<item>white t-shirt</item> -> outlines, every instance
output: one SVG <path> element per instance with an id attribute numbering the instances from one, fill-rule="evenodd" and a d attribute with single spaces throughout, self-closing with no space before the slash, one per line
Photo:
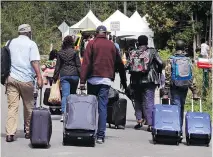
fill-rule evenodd
<path id="1" fill-rule="evenodd" d="M 40 56 L 37 44 L 28 37 L 24 35 L 19 35 L 18 37 L 13 39 L 10 44 L 9 47 L 11 55 L 11 71 L 10 76 L 15 79 L 21 82 L 29 82 L 34 81 L 35 72 L 31 64 L 31 61 L 35 61 L 35 60 L 39 61 L 40 60 Z"/>
<path id="2" fill-rule="evenodd" d="M 209 46 L 205 43 L 202 43 L 201 46 L 201 55 L 209 57 L 208 56 Z"/>

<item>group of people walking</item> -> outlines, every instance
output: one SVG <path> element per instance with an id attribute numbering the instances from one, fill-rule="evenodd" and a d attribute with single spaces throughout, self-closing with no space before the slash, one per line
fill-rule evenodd
<path id="1" fill-rule="evenodd" d="M 56 82 L 59 78 L 62 90 L 62 100 L 61 104 L 62 112 L 61 122 L 63 120 L 66 104 L 66 98 L 71 94 L 75 94 L 79 84 L 81 90 L 85 90 L 87 86 L 87 94 L 96 95 L 98 102 L 99 121 L 97 135 L 97 140 L 99 143 L 103 143 L 105 139 L 108 97 L 109 90 L 115 78 L 115 71 L 119 72 L 121 86 L 127 94 L 130 87 L 133 92 L 133 96 L 130 98 L 134 100 L 135 114 L 137 123 L 134 128 L 139 129 L 146 123 L 148 126 L 148 131 L 152 131 L 152 113 L 154 105 L 155 90 L 161 83 L 162 70 L 165 68 L 166 72 L 166 84 L 163 98 L 171 97 L 171 104 L 181 106 L 181 114 L 183 114 L 185 101 L 188 89 L 188 87 L 182 88 L 175 85 L 171 80 L 171 73 L 172 69 L 171 64 L 171 59 L 169 59 L 165 67 L 156 49 L 148 47 L 148 37 L 143 35 L 138 37 L 138 47 L 129 52 L 127 65 L 123 64 L 119 51 L 119 47 L 110 40 L 109 41 L 106 27 L 101 25 L 102 26 L 97 27 L 95 37 L 88 42 L 83 56 L 83 63 L 81 64 L 79 54 L 74 49 L 74 40 L 71 35 L 64 38 L 61 49 L 57 54 L 56 64 L 53 76 L 53 82 Z M 6 140 L 8 142 L 12 142 L 17 129 L 18 101 L 21 96 L 24 104 L 24 120 L 26 129 L 26 133 L 25 137 L 28 139 L 30 135 L 29 127 L 31 114 L 34 102 L 33 95 L 33 85 L 34 77 L 36 74 L 39 89 L 43 87 L 43 80 L 41 75 L 39 62 L 40 58 L 38 47 L 35 42 L 31 40 L 31 28 L 28 24 L 24 24 L 18 27 L 19 34 L 18 38 L 13 39 L 9 47 L 11 54 L 11 72 L 6 84 L 8 100 L 8 116 L 6 126 L 6 131 L 7 135 Z M 176 44 L 176 51 L 175 55 L 184 55 L 184 42 L 179 40 Z M 127 83 L 126 70 L 128 70 L 130 74 L 130 85 L 128 88 Z M 195 98 L 197 93 L 194 89 L 193 80 L 190 87 L 193 89 Z M 140 60 L 133 59 L 138 55 Z"/>

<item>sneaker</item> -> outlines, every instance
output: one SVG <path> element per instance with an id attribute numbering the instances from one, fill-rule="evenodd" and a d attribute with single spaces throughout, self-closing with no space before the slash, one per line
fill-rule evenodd
<path id="1" fill-rule="evenodd" d="M 148 126 L 147 130 L 148 132 L 152 132 L 152 127 L 150 126 Z"/>
<path id="2" fill-rule="evenodd" d="M 61 118 L 60 122 L 63 122 L 64 120 L 64 115 L 62 115 Z"/>
<path id="3" fill-rule="evenodd" d="M 138 129 L 142 128 L 142 123 L 138 123 L 138 124 L 134 126 L 134 129 Z"/>
<path id="4" fill-rule="evenodd" d="M 104 139 L 102 138 L 97 138 L 96 142 L 99 144 L 103 144 L 104 143 Z"/>

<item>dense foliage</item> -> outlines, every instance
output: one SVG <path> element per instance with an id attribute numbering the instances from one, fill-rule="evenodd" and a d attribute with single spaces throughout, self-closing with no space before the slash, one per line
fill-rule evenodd
<path id="1" fill-rule="evenodd" d="M 98 18 L 102 21 L 108 17 L 117 9 L 123 12 L 123 6 L 124 2 L 113 2 L 115 1 L 107 2 L 70 1 L 52 2 L 32 2 L 1 2 L 2 16 L 1 17 L 2 39 L 2 44 L 4 44 L 7 40 L 17 36 L 17 27 L 23 23 L 29 23 L 33 28 L 33 38 L 38 43 L 41 54 L 47 54 L 49 51 L 50 43 L 52 42 L 55 48 L 59 48 L 61 43 L 61 34 L 57 27 L 65 20 L 70 26 L 78 21 L 85 16 L 90 8 Z M 175 1 L 155 2 L 151 1 L 143 2 L 133 2 L 129 1 L 127 4 L 127 16 L 131 16 L 136 9 L 143 17 L 146 13 L 149 15 L 148 19 L 150 26 L 155 32 L 155 43 L 158 49 L 162 49 L 167 48 L 171 49 L 173 45 L 173 40 L 179 38 L 185 39 L 190 47 L 193 41 L 193 35 L 196 34 L 199 41 L 202 36 L 208 39 L 210 14 L 211 2 L 179 2 Z M 192 29 L 192 23 L 195 23 L 195 30 Z M 198 46 L 199 42 L 197 42 Z"/>

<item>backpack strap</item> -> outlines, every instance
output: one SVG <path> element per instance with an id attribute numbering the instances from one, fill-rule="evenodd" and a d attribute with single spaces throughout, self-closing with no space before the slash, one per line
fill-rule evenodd
<path id="1" fill-rule="evenodd" d="M 6 46 L 8 49 L 11 42 L 13 39 L 9 40 L 9 41 Z M 5 94 L 7 94 L 7 90 L 8 86 L 7 88 L 7 82 L 5 85 Z M 11 55 L 10 52 L 9 55 Z"/>
<path id="2" fill-rule="evenodd" d="M 9 41 L 6 46 L 9 47 L 10 44 L 13 39 L 9 40 Z"/>

